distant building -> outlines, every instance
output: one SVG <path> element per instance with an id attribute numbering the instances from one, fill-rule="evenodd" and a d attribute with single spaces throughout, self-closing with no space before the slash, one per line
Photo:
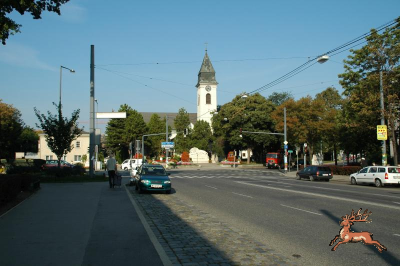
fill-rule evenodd
<path id="1" fill-rule="evenodd" d="M 73 147 L 70 153 L 63 156 L 62 160 L 64 160 L 71 163 L 75 163 L 82 162 L 82 156 L 88 154 L 90 135 L 88 132 L 83 132 L 78 138 L 71 143 Z M 38 151 L 38 155 L 40 159 L 47 160 L 56 160 L 57 156 L 51 151 L 47 144 L 46 138 L 44 133 L 39 134 Z"/>

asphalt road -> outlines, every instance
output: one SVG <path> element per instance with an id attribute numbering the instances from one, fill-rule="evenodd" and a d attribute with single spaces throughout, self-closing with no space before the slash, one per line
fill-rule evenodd
<path id="1" fill-rule="evenodd" d="M 331 182 L 313 182 L 283 177 L 276 172 L 263 170 L 223 170 L 171 171 L 171 177 L 174 190 L 179 197 L 216 217 L 220 220 L 248 234 L 256 240 L 267 244 L 284 256 L 294 258 L 301 265 L 400 265 L 400 230 L 399 226 L 400 210 L 400 188 L 377 188 L 370 186 L 353 186 L 345 184 L 335 184 Z M 373 233 L 373 237 L 387 247 L 388 251 L 381 254 L 374 246 L 367 246 L 361 243 L 341 244 L 335 252 L 331 251 L 330 241 L 339 234 L 341 217 L 360 208 L 370 210 L 372 223 L 358 223 L 351 228 L 354 232 L 367 231 Z"/>

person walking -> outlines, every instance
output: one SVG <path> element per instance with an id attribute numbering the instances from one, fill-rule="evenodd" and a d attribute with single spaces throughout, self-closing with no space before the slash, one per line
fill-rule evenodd
<path id="1" fill-rule="evenodd" d="M 108 160 L 107 159 L 106 168 L 107 172 L 108 170 L 109 182 L 110 188 L 113 188 L 114 186 L 114 180 L 115 174 L 117 170 L 117 164 L 113 154 L 112 154 Z"/>

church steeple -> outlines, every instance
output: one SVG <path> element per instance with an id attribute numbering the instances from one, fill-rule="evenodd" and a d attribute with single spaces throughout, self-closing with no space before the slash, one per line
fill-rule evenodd
<path id="1" fill-rule="evenodd" d="M 215 77 L 215 71 L 209 58 L 206 49 L 205 53 L 205 56 L 204 56 L 201 68 L 198 74 L 198 82 L 196 86 L 197 87 L 199 87 L 200 83 L 205 84 L 216 85 L 218 84 Z"/>

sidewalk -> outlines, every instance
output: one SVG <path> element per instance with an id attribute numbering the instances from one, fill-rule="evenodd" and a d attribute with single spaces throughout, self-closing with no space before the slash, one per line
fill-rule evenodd
<path id="1" fill-rule="evenodd" d="M 145 228 L 129 197 L 124 185 L 120 188 L 109 189 L 108 182 L 95 182 L 91 183 L 55 184 L 41 184 L 41 189 L 32 196 L 0 217 L 0 265 L 131 265 L 163 265 L 163 261 Z M 127 183 L 129 179 L 123 177 L 123 183 Z"/>

